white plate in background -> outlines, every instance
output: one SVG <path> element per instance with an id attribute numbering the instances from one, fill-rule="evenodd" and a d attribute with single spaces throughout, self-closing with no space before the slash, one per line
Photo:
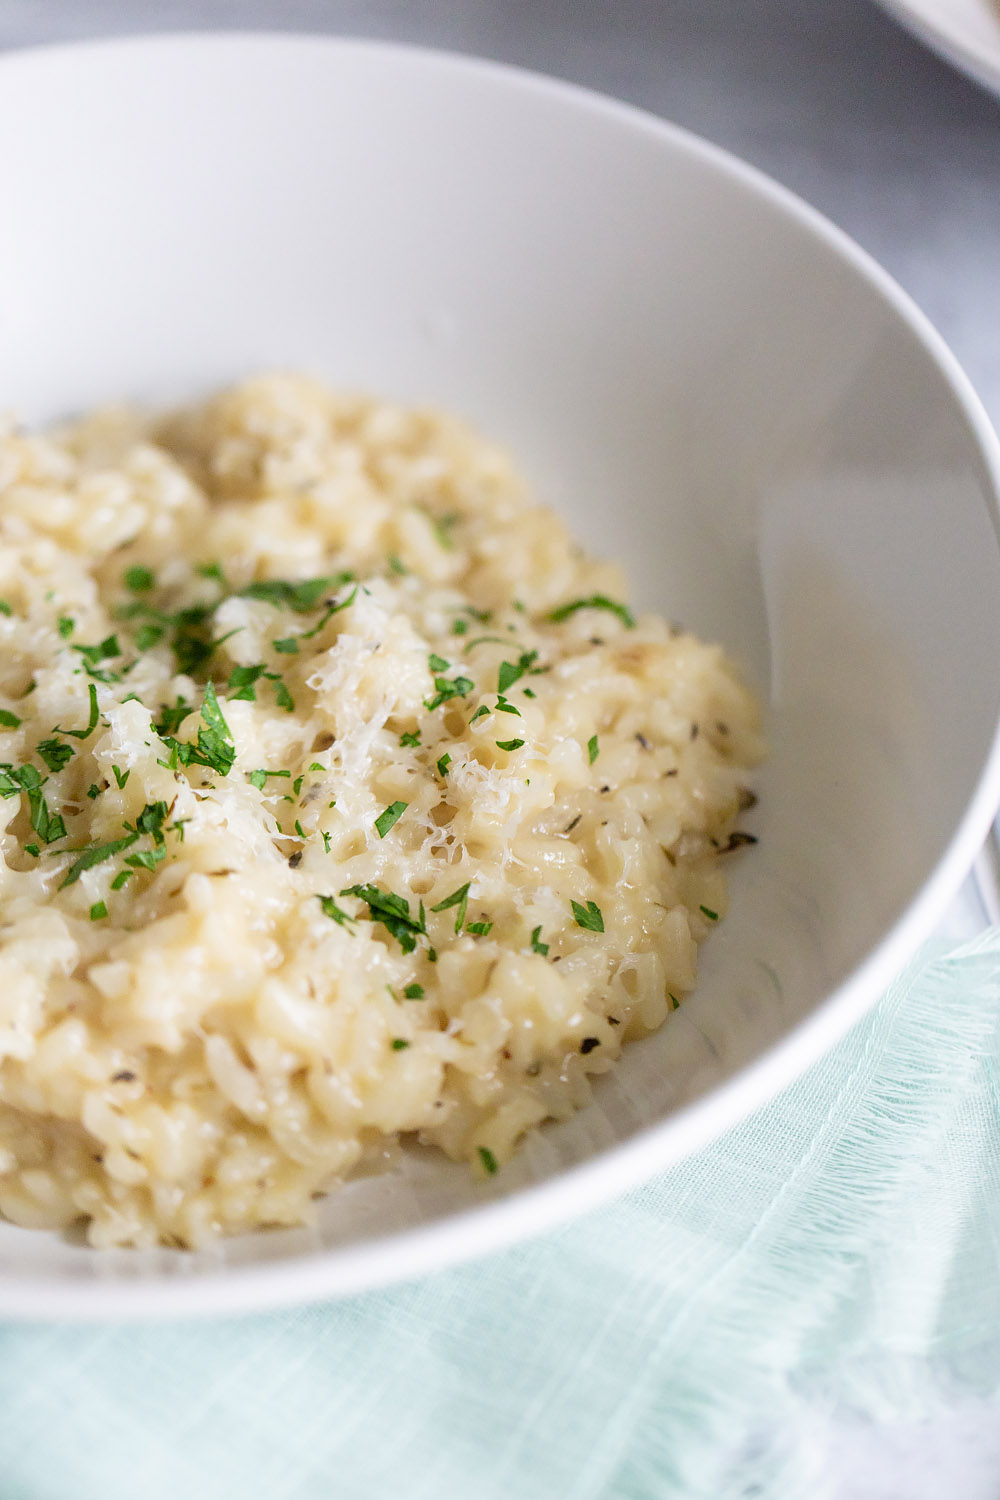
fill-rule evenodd
<path id="1" fill-rule="evenodd" d="M 1000 93 L 1000 0 L 880 0 L 884 7 L 909 29 L 949 61 L 996 93 Z"/>

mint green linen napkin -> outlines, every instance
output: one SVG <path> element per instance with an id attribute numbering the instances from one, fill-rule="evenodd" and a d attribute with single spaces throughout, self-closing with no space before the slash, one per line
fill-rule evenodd
<path id="1" fill-rule="evenodd" d="M 1000 1385 L 1000 928 L 949 954 L 925 950 L 867 1019 L 795 1086 L 713 1146 L 613 1205 L 527 1245 L 472 1265 L 335 1305 L 220 1322 L 144 1327 L 5 1326 L 0 1331 L 0 1495 L 3 1500 L 206 1500 L 233 1496 L 296 1500 L 738 1500 L 823 1496 L 826 1465 L 815 1414 L 842 1405 L 877 1419 L 931 1414 L 958 1393 L 990 1394 Z"/>

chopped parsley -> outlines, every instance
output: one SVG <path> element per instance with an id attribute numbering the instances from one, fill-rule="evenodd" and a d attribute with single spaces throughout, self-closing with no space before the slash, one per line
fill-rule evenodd
<path id="1" fill-rule="evenodd" d="M 96 689 L 95 685 L 92 683 L 88 685 L 89 695 L 89 719 L 87 727 L 82 730 L 65 729 L 55 725 L 55 732 L 83 740 L 87 739 L 96 727 L 98 722 L 99 712 Z"/>
<path id="2" fill-rule="evenodd" d="M 699 905 L 699 909 L 706 918 L 711 921 L 718 921 L 718 913 L 715 911 L 703 905 Z"/>
<path id="3" fill-rule="evenodd" d="M 375 821 L 375 826 L 380 838 L 384 838 L 399 819 L 409 804 L 398 800 L 388 806 Z"/>
<path id="4" fill-rule="evenodd" d="M 102 794 L 101 789 L 97 784 L 93 783 L 88 788 L 86 796 L 93 801 Z"/>
<path id="5" fill-rule="evenodd" d="M 588 754 L 589 764 L 593 765 L 599 754 L 599 746 L 598 737 L 595 733 L 588 742 Z"/>
<path id="6" fill-rule="evenodd" d="M 61 638 L 66 639 L 72 634 L 75 628 L 75 621 L 70 617 L 66 616 L 62 616 L 58 618 L 57 626 L 58 632 Z"/>
<path id="7" fill-rule="evenodd" d="M 474 683 L 466 677 L 460 675 L 454 679 L 450 679 L 439 676 L 435 677 L 434 684 L 436 695 L 433 699 L 424 700 L 424 706 L 429 711 L 433 711 L 446 702 L 458 696 L 466 696 L 474 687 Z"/>
<path id="8" fill-rule="evenodd" d="M 520 717 L 520 710 L 515 706 L 507 701 L 505 697 L 501 694 L 499 697 L 494 711 L 507 713 Z"/>
<path id="9" fill-rule="evenodd" d="M 135 635 L 135 644 L 138 652 L 144 652 L 157 645 L 164 635 L 164 627 L 157 624 L 148 623 L 140 626 Z"/>
<path id="10" fill-rule="evenodd" d="M 466 620 L 460 618 L 454 620 L 451 628 L 453 634 L 460 635 L 464 635 L 468 632 L 469 626 Z"/>
<path id="11" fill-rule="evenodd" d="M 154 721 L 153 728 L 161 737 L 175 733 L 184 719 L 194 712 L 194 705 L 188 702 L 179 694 L 174 705 L 170 706 L 164 704 L 160 706 L 160 721 Z"/>
<path id="12" fill-rule="evenodd" d="M 238 596 L 264 601 L 276 607 L 285 607 L 302 614 L 309 613 L 317 607 L 325 594 L 353 580 L 353 575 L 349 572 L 294 582 L 280 579 L 254 582 L 239 591 Z"/>
<path id="13" fill-rule="evenodd" d="M 140 836 L 134 831 L 123 838 L 102 844 L 94 845 L 78 853 L 78 857 L 74 860 L 61 883 L 59 889 L 74 884 L 85 871 L 102 863 L 135 844 Z"/>
<path id="14" fill-rule="evenodd" d="M 256 689 L 255 684 L 266 671 L 265 663 L 247 666 L 236 666 L 231 673 L 227 685 L 227 690 L 236 690 L 231 692 L 232 701 L 256 701 Z"/>
<path id="15" fill-rule="evenodd" d="M 457 906 L 456 920 L 454 930 L 456 934 L 460 933 L 465 920 L 471 880 L 460 887 L 441 902 L 431 908 L 432 912 L 437 913 Z"/>
<path id="16" fill-rule="evenodd" d="M 454 540 L 451 533 L 461 518 L 457 512 L 448 512 L 440 516 L 427 514 L 428 521 L 440 546 L 446 550 L 452 550 L 454 546 Z"/>
<path id="17" fill-rule="evenodd" d="M 225 776 L 233 767 L 236 752 L 229 727 L 222 713 L 213 685 L 210 681 L 206 687 L 201 713 L 202 724 L 199 728 L 196 744 L 181 742 L 166 734 L 161 734 L 161 738 L 171 753 L 167 766 L 196 764 L 203 765 Z"/>
<path id="18" fill-rule="evenodd" d="M 484 1169 L 488 1175 L 495 1175 L 498 1170 L 498 1164 L 495 1155 L 486 1147 L 481 1146 L 477 1148 L 479 1158 Z"/>
<path id="19" fill-rule="evenodd" d="M 123 790 L 127 783 L 131 774 L 130 770 L 122 771 L 116 764 L 112 764 L 112 769 L 118 788 Z"/>
<path id="20" fill-rule="evenodd" d="M 603 933 L 605 929 L 602 912 L 598 906 L 592 901 L 588 901 L 586 907 L 571 899 L 571 907 L 576 924 L 583 929 Z"/>
<path id="21" fill-rule="evenodd" d="M 90 920 L 94 921 L 106 918 L 108 914 L 107 907 L 103 900 L 92 904 L 89 911 Z"/>
<path id="22" fill-rule="evenodd" d="M 8 728 L 16 728 L 22 723 L 22 719 L 9 710 L 0 709 L 0 726 Z"/>
<path id="23" fill-rule="evenodd" d="M 63 769 L 72 757 L 74 752 L 72 747 L 54 738 L 50 738 L 39 743 L 36 751 L 50 771 L 56 773 Z"/>
<path id="24" fill-rule="evenodd" d="M 496 742 L 498 748 L 506 752 L 511 752 L 520 748 L 524 745 L 525 741 L 519 738 L 509 740 Z"/>
<path id="25" fill-rule="evenodd" d="M 429 666 L 432 673 L 440 674 L 450 670 L 451 663 L 435 653 L 430 655 L 429 660 Z"/>
<path id="26" fill-rule="evenodd" d="M 297 654 L 299 649 L 297 637 L 286 637 L 272 640 L 272 645 L 279 654 Z"/>
<path id="27" fill-rule="evenodd" d="M 501 663 L 498 675 L 498 693 L 502 695 L 532 667 L 538 656 L 537 650 L 525 653 L 521 653 L 517 664 L 506 661 Z"/>
<path id="28" fill-rule="evenodd" d="M 29 816 L 32 829 L 38 834 L 44 844 L 48 845 L 66 836 L 65 823 L 60 815 L 51 813 L 42 791 L 44 779 L 35 767 L 24 766 L 10 772 L 11 776 L 27 794 L 29 805 Z"/>
<path id="29" fill-rule="evenodd" d="M 409 900 L 395 893 L 380 891 L 373 883 L 344 888 L 339 895 L 353 895 L 366 902 L 369 908 L 370 920 L 374 923 L 381 923 L 399 943 L 404 953 L 409 953 L 415 950 L 417 936 L 425 934 L 426 928 L 423 903 L 419 905 L 419 913 L 416 918 L 410 915 Z"/>
<path id="30" fill-rule="evenodd" d="M 126 869 L 119 872 L 115 877 L 111 883 L 111 889 L 115 891 L 122 889 L 135 872 L 130 869 Z"/>
<path id="31" fill-rule="evenodd" d="M 225 577 L 221 566 L 219 562 L 215 561 L 206 563 L 196 564 L 194 571 L 201 577 L 219 582 L 220 584 L 225 585 Z"/>
<path id="32" fill-rule="evenodd" d="M 541 941 L 540 936 L 542 929 L 539 924 L 532 932 L 530 940 L 532 951 L 546 957 L 549 951 L 550 945 Z"/>
<path id="33" fill-rule="evenodd" d="M 470 923 L 466 926 L 466 932 L 473 935 L 488 935 L 492 928 L 493 924 L 491 921 L 480 921 L 482 922 Z"/>
<path id="34" fill-rule="evenodd" d="M 149 568 L 142 566 L 132 566 L 126 570 L 124 577 L 126 588 L 130 591 L 136 593 L 147 592 L 153 589 L 155 582 L 155 576 Z"/>
<path id="35" fill-rule="evenodd" d="M 480 705 L 480 706 L 471 717 L 469 722 L 471 724 L 481 717 L 489 714 L 490 710 L 486 705 Z"/>
<path id="36" fill-rule="evenodd" d="M 316 895 L 324 915 L 342 926 L 356 922 L 356 918 L 352 917 L 341 908 L 332 896 L 324 895 Z"/>
<path id="37" fill-rule="evenodd" d="M 421 735 L 419 731 L 414 732 L 405 732 L 400 737 L 400 743 L 401 747 L 413 748 L 418 747 L 421 743 Z"/>
<path id="38" fill-rule="evenodd" d="M 560 623 L 582 609 L 599 609 L 611 612 L 629 629 L 635 628 L 635 618 L 627 606 L 599 593 L 591 596 L 575 600 L 552 611 L 548 617 L 551 622 Z"/>
<path id="39" fill-rule="evenodd" d="M 410 1047 L 411 1043 L 406 1039 L 397 1037 L 392 1039 L 392 1050 L 397 1051 L 405 1050 Z"/>
<path id="40" fill-rule="evenodd" d="M 390 569 L 393 573 L 399 576 L 407 576 L 408 570 L 396 552 L 388 554 L 388 561 Z"/>
<path id="41" fill-rule="evenodd" d="M 298 837 L 304 840 L 308 837 L 303 829 L 300 821 L 296 819 L 293 826 Z"/>
<path id="42" fill-rule="evenodd" d="M 13 615 L 13 610 L 10 604 L 6 600 L 0 599 L 0 614 L 2 614 L 9 617 Z"/>
<path id="43" fill-rule="evenodd" d="M 275 699 L 277 706 L 289 712 L 294 710 L 295 704 L 291 694 L 283 680 L 274 674 L 266 674 L 274 683 Z"/>
<path id="44" fill-rule="evenodd" d="M 443 778 L 446 774 L 451 763 L 451 757 L 449 753 L 446 753 L 438 759 L 436 764 L 439 775 Z"/>
<path id="45" fill-rule="evenodd" d="M 425 998 L 425 991 L 422 985 L 418 983 L 411 983 L 405 987 L 403 994 L 405 999 L 410 1000 L 420 1000 Z"/>

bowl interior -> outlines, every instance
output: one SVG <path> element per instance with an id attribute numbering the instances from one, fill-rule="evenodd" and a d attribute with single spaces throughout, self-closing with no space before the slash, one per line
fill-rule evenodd
<path id="1" fill-rule="evenodd" d="M 428 1154 L 413 1152 L 402 1176 L 357 1183 L 323 1204 L 317 1230 L 248 1236 L 201 1256 L 93 1253 L 63 1240 L 0 1226 L 1 1305 L 13 1311 L 34 1284 L 41 1307 L 115 1306 L 115 1286 L 157 1287 L 173 1307 L 196 1305 L 194 1286 L 240 1268 L 263 1272 L 244 1300 L 334 1290 L 415 1268 L 390 1231 L 435 1225 L 429 1263 L 473 1246 L 473 1220 L 493 1225 L 480 1244 L 545 1221 L 545 1190 L 582 1162 L 616 1162 L 609 1149 L 629 1145 L 632 1176 L 674 1157 L 758 1101 L 779 1076 L 745 1071 L 785 1040 L 786 1076 L 823 1046 L 802 1022 L 826 1015 L 828 1039 L 857 1013 L 893 964 L 957 883 L 987 814 L 1000 689 L 1000 572 L 989 439 L 951 366 L 893 289 L 817 219 L 725 157 L 630 111 L 538 79 L 430 54 L 304 38 L 198 37 L 61 49 L 4 59 L 0 95 L 0 404 L 36 422 L 111 399 L 183 399 L 262 367 L 310 368 L 340 384 L 453 408 L 513 448 L 542 497 L 565 512 L 589 547 L 625 560 L 639 600 L 726 644 L 768 701 L 773 754 L 762 778 L 758 849 L 734 869 L 732 915 L 705 951 L 699 991 L 659 1036 L 633 1048 L 576 1121 L 544 1131 L 489 1189 Z M 708 1101 L 696 1126 L 689 1104 Z"/>

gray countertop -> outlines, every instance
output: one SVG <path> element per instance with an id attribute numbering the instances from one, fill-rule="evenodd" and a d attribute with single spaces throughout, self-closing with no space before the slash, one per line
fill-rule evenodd
<path id="1" fill-rule="evenodd" d="M 619 96 L 685 125 L 763 168 L 835 220 L 886 266 L 931 317 L 968 371 L 995 423 L 1000 424 L 1000 102 L 923 49 L 867 0 L 532 0 L 0 0 L 0 48 L 104 35 L 182 29 L 276 28 L 382 37 L 474 53 L 548 72 Z M 964 1500 L 995 1500 L 1000 1494 L 1000 1419 L 993 1403 L 965 1401 L 933 1424 L 867 1424 L 848 1414 L 833 1415 L 821 1436 L 841 1500 L 933 1500 L 950 1493 Z M 943 928 L 958 937 L 984 920 L 969 886 Z"/>

